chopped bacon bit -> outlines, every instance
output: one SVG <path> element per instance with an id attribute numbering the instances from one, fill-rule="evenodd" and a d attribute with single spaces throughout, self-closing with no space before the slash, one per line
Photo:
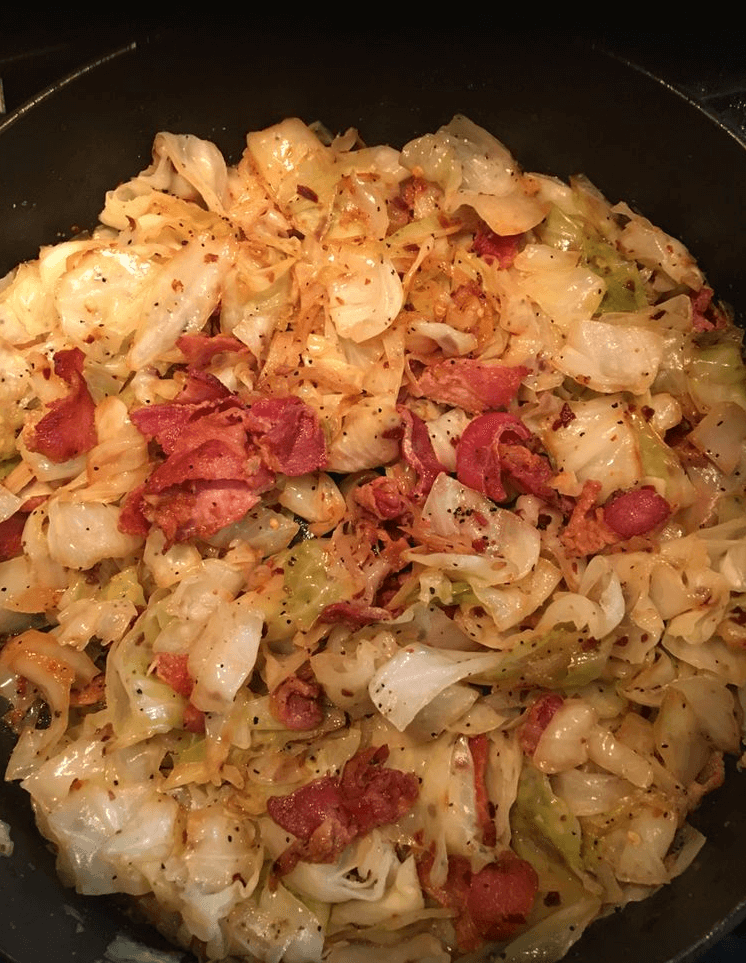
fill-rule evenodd
<path id="1" fill-rule="evenodd" d="M 8 560 L 22 554 L 23 550 L 22 538 L 28 514 L 19 510 L 4 521 L 0 523 L 0 562 Z"/>
<path id="2" fill-rule="evenodd" d="M 260 501 L 259 491 L 264 490 L 265 485 L 255 485 L 248 481 L 198 481 L 188 481 L 181 485 L 167 490 L 161 495 L 146 497 L 146 514 L 152 516 L 152 523 L 161 528 L 169 545 L 193 538 L 208 538 L 223 527 L 239 520 Z"/>
<path id="3" fill-rule="evenodd" d="M 122 533 L 138 536 L 147 537 L 150 530 L 151 524 L 144 512 L 145 505 L 144 496 L 145 485 L 141 485 L 131 491 L 125 498 L 122 504 L 118 521 L 118 528 Z"/>
<path id="4" fill-rule="evenodd" d="M 496 829 L 494 819 L 490 811 L 490 803 L 486 783 L 486 774 L 489 755 L 489 738 L 483 733 L 468 739 L 468 743 L 474 767 L 474 782 L 477 820 L 480 827 L 484 845 L 491 847 L 496 846 Z"/>
<path id="5" fill-rule="evenodd" d="M 189 702 L 185 708 L 184 712 L 182 725 L 185 730 L 192 733 L 199 734 L 204 733 L 206 729 L 206 718 L 205 713 Z"/>
<path id="6" fill-rule="evenodd" d="M 419 782 L 414 774 L 383 766 L 389 754 L 388 745 L 362 750 L 347 762 L 340 776 L 323 776 L 284 796 L 271 796 L 267 802 L 268 815 L 284 829 L 298 838 L 275 861 L 275 872 L 280 875 L 290 872 L 300 860 L 315 863 L 332 863 L 350 842 L 378 827 L 394 822 L 411 808 L 419 793 Z"/>
<path id="7" fill-rule="evenodd" d="M 564 703 L 564 699 L 556 693 L 545 693 L 536 698 L 524 715 L 519 731 L 519 744 L 526 755 L 532 756 L 536 749 L 544 731 L 555 714 Z"/>
<path id="8" fill-rule="evenodd" d="M 197 368 L 204 368 L 216 354 L 227 353 L 248 353 L 248 347 L 232 335 L 222 334 L 211 336 L 200 333 L 184 334 L 178 338 L 176 343 L 178 348 L 182 351 L 190 366 Z"/>
<path id="9" fill-rule="evenodd" d="M 83 376 L 84 353 L 79 349 L 74 348 L 57 352 L 54 356 L 55 373 L 69 385 L 71 390 L 65 397 L 52 402 L 47 406 L 49 410 L 31 430 L 26 440 L 27 447 L 31 451 L 40 453 L 54 463 L 62 463 L 91 449 L 97 442 L 95 423 L 95 405 Z"/>
<path id="10" fill-rule="evenodd" d="M 466 486 L 484 494 L 496 501 L 503 501 L 508 497 L 502 482 L 502 469 L 500 457 L 500 443 L 504 440 L 510 444 L 528 441 L 531 437 L 531 433 L 517 417 L 506 413 L 494 412 L 475 417 L 463 432 L 456 451 L 456 473 L 459 480 Z"/>
<path id="11" fill-rule="evenodd" d="M 319 621 L 323 623 L 333 623 L 346 622 L 358 627 L 379 621 L 387 621 L 395 615 L 385 608 L 368 605 L 361 601 L 352 600 L 328 604 L 319 615 Z"/>
<path id="12" fill-rule="evenodd" d="M 448 856 L 448 876 L 441 887 L 434 886 L 430 880 L 433 858 L 432 853 L 425 854 L 418 862 L 418 871 L 422 887 L 439 904 L 453 911 L 456 918 L 454 923 L 459 947 L 464 952 L 478 949 L 485 940 L 506 940 L 525 924 L 527 914 L 531 911 L 538 888 L 538 877 L 533 867 L 507 849 L 493 862 L 488 864 L 476 874 L 472 872 L 469 860 L 463 856 Z"/>
<path id="13" fill-rule="evenodd" d="M 156 676 L 171 687 L 176 693 L 189 698 L 194 686 L 194 681 L 188 670 L 188 654 L 178 654 L 162 652 L 156 656 L 155 667 Z"/>
<path id="14" fill-rule="evenodd" d="M 478 229 L 473 242 L 472 250 L 490 264 L 496 260 L 500 268 L 505 269 L 511 265 L 519 251 L 524 234 L 500 236 L 485 225 Z"/>
<path id="15" fill-rule="evenodd" d="M 173 403 L 143 408 L 132 413 L 132 420 L 143 434 L 158 441 L 168 457 L 151 475 L 141 492 L 131 494 L 125 502 L 119 529 L 133 533 L 146 533 L 150 524 L 158 524 L 171 544 L 193 537 L 208 538 L 221 528 L 242 518 L 259 500 L 259 495 L 274 485 L 276 470 L 290 475 L 303 474 L 323 466 L 327 457 L 323 432 L 312 409 L 296 398 L 262 399 L 247 410 L 236 395 L 196 404 Z"/>
<path id="16" fill-rule="evenodd" d="M 428 494 L 436 477 L 447 470 L 439 461 L 435 453 L 425 422 L 405 406 L 400 405 L 396 408 L 402 418 L 403 434 L 401 441 L 402 456 L 418 475 L 418 481 L 411 493 L 414 497 L 420 497 Z"/>
<path id="17" fill-rule="evenodd" d="M 319 726 L 324 718 L 324 713 L 319 701 L 323 691 L 318 682 L 306 680 L 294 674 L 284 679 L 270 694 L 269 705 L 271 714 L 288 729 L 300 731 L 313 729 Z"/>
<path id="18" fill-rule="evenodd" d="M 79 689 L 72 688 L 70 692 L 70 705 L 75 707 L 95 705 L 104 701 L 105 693 L 105 674 L 101 673 L 96 676 L 86 685 Z"/>
<path id="19" fill-rule="evenodd" d="M 552 425 L 552 430 L 557 431 L 561 428 L 566 427 L 575 420 L 576 416 L 566 401 L 561 408 L 559 416 Z"/>
<path id="20" fill-rule="evenodd" d="M 160 653 L 156 656 L 155 667 L 156 676 L 171 687 L 176 693 L 189 699 L 194 687 L 194 680 L 188 670 L 188 654 Z M 203 733 L 205 729 L 205 713 L 188 701 L 184 711 L 182 725 L 185 730 L 194 733 Z"/>
<path id="21" fill-rule="evenodd" d="M 580 557 L 595 553 L 619 540 L 619 535 L 605 522 L 603 509 L 596 507 L 596 500 L 601 487 L 600 481 L 588 480 L 584 484 L 571 515 L 570 519 L 560 538 L 569 557 Z"/>
<path id="22" fill-rule="evenodd" d="M 657 493 L 652 486 L 644 486 L 636 489 L 632 489 L 614 496 L 605 503 L 603 510 L 603 517 L 606 524 L 621 537 L 626 538 L 645 534 L 662 524 L 670 517 L 671 509 L 667 500 Z"/>
<path id="23" fill-rule="evenodd" d="M 477 413 L 506 407 L 515 397 L 524 377 L 530 372 L 525 366 L 507 366 L 486 363 L 466 358 L 452 359 L 435 362 L 426 367 L 416 383 L 416 389 L 421 394 L 435 401 L 460 407 L 468 412 Z"/>
<path id="24" fill-rule="evenodd" d="M 182 389 L 173 401 L 179 404 L 191 404 L 196 405 L 226 398 L 231 395 L 230 390 L 211 373 L 197 369 L 187 371 L 187 380 Z"/>
<path id="25" fill-rule="evenodd" d="M 726 327 L 727 321 L 722 312 L 711 302 L 714 292 L 712 288 L 705 286 L 696 294 L 689 294 L 692 305 L 692 324 L 695 330 L 700 332 Z"/>
<path id="26" fill-rule="evenodd" d="M 267 463 L 273 470 L 291 476 L 299 476 L 324 467 L 327 459 L 326 446 L 323 430 L 314 411 L 300 399 L 295 397 L 261 399 L 253 404 L 245 418 L 246 428 L 254 434 L 254 440 L 261 450 Z"/>
<path id="27" fill-rule="evenodd" d="M 391 520 L 400 517 L 404 514 L 411 511 L 412 507 L 410 503 L 395 480 L 385 476 L 381 476 L 354 489 L 354 500 L 381 520 Z"/>

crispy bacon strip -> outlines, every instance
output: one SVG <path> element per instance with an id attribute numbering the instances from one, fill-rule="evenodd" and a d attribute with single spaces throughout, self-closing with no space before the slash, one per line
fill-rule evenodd
<path id="1" fill-rule="evenodd" d="M 506 407 L 515 397 L 523 379 L 530 371 L 524 366 L 507 366 L 483 363 L 472 359 L 452 358 L 430 364 L 419 377 L 416 386 L 421 394 L 436 401 L 460 407 L 468 412 L 477 413 Z"/>
<path id="2" fill-rule="evenodd" d="M 275 861 L 275 871 L 279 876 L 290 872 L 300 860 L 318 863 L 333 862 L 350 842 L 377 827 L 394 822 L 411 808 L 419 794 L 419 782 L 414 774 L 384 767 L 389 751 L 387 745 L 362 750 L 347 762 L 340 776 L 326 776 L 318 778 L 287 795 L 270 797 L 267 802 L 268 815 L 284 829 L 298 838 Z"/>
<path id="3" fill-rule="evenodd" d="M 447 469 L 440 462 L 435 453 L 425 422 L 405 406 L 398 406 L 397 410 L 402 418 L 403 435 L 401 441 L 402 456 L 418 475 L 418 482 L 410 494 L 414 497 L 422 497 L 428 494 L 436 477 Z"/>
<path id="4" fill-rule="evenodd" d="M 544 731 L 555 714 L 564 703 L 564 699 L 556 693 L 544 693 L 535 699 L 525 714 L 519 730 L 519 743 L 524 753 L 530 756 L 534 753 Z"/>
<path id="5" fill-rule="evenodd" d="M 496 829 L 494 819 L 490 807 L 490 803 L 486 783 L 486 777 L 489 754 L 489 741 L 487 735 L 483 733 L 477 736 L 469 738 L 468 743 L 474 767 L 474 781 L 477 817 L 481 829 L 483 845 L 494 847 L 496 843 Z"/>
<path id="6" fill-rule="evenodd" d="M 507 940 L 522 926 L 532 908 L 538 888 L 538 876 L 531 865 L 517 856 L 510 850 L 506 850 L 477 873 L 472 872 L 469 860 L 463 856 L 448 856 L 448 873 L 445 883 L 438 888 L 429 880 L 434 858 L 431 852 L 425 853 L 418 861 L 418 873 L 422 887 L 437 903 L 453 911 L 455 918 L 454 923 L 459 948 L 465 952 L 478 949 L 485 940 Z"/>
<path id="7" fill-rule="evenodd" d="M 91 449 L 97 442 L 95 423 L 95 405 L 83 376 L 84 353 L 78 348 L 55 352 L 54 358 L 54 372 L 69 385 L 71 390 L 65 397 L 52 402 L 47 406 L 49 410 L 27 435 L 26 444 L 29 450 L 40 453 L 54 463 L 62 463 Z"/>
<path id="8" fill-rule="evenodd" d="M 605 504 L 603 510 L 603 521 L 622 538 L 630 538 L 636 535 L 644 535 L 661 525 L 670 517 L 671 509 L 667 500 L 657 493 L 652 486 L 644 486 L 613 495 Z"/>
<path id="9" fill-rule="evenodd" d="M 304 679 L 294 673 L 286 678 L 270 693 L 269 704 L 271 714 L 289 729 L 296 731 L 310 730 L 319 726 L 325 717 L 320 702 L 323 689 L 316 681 Z"/>

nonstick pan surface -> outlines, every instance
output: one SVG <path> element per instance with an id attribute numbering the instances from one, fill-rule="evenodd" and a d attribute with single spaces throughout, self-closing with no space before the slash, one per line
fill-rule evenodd
<path id="1" fill-rule="evenodd" d="M 505 35 L 487 40 L 473 33 L 425 38 L 409 31 L 393 40 L 340 34 L 216 31 L 148 33 L 60 83 L 0 125 L 0 277 L 19 261 L 37 256 L 38 247 L 94 225 L 106 191 L 147 165 L 153 136 L 160 129 L 213 139 L 232 162 L 241 154 L 245 133 L 295 114 L 307 122 L 320 120 L 336 132 L 354 125 L 367 142 L 401 145 L 412 137 L 433 130 L 461 111 L 504 141 L 525 168 L 561 176 L 584 172 L 612 201 L 624 200 L 689 246 L 721 299 L 731 304 L 741 324 L 746 316 L 746 243 L 742 226 L 746 196 L 746 148 L 681 95 L 582 40 Z M 723 788 L 705 800 L 692 820 L 709 841 L 689 871 L 653 897 L 593 925 L 566 959 L 572 963 L 689 963 L 746 916 L 746 775 L 733 769 Z M 123 934 L 160 950 L 166 957 L 135 954 L 138 961 L 183 959 L 150 931 L 135 929 L 111 899 L 80 898 L 57 883 L 51 853 L 37 834 L 25 795 L 16 785 L 0 787 L 0 817 L 10 824 L 15 853 L 0 862 L 0 956 L 17 963 L 36 963 L 51 956 L 58 963 L 84 963 L 115 958 Z M 4 733 L 0 751 L 7 758 L 12 739 Z"/>

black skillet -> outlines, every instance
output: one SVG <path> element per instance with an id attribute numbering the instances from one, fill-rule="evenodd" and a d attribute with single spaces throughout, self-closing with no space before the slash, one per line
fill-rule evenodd
<path id="1" fill-rule="evenodd" d="M 403 26 L 395 41 L 340 34 L 231 30 L 137 33 L 139 39 L 61 83 L 0 125 L 0 277 L 18 261 L 36 256 L 39 246 L 95 224 L 105 191 L 147 165 L 153 134 L 160 129 L 193 133 L 214 140 L 232 161 L 240 155 L 244 133 L 291 115 L 322 122 L 335 131 L 355 126 L 369 143 L 401 143 L 436 128 L 461 111 L 502 138 L 526 168 L 565 177 L 582 171 L 612 200 L 623 199 L 689 245 L 721 298 L 730 303 L 741 321 L 746 317 L 746 243 L 742 229 L 746 182 L 746 149 L 684 98 L 643 73 L 581 41 L 560 37 L 538 40 L 512 34 L 478 40 L 478 31 L 430 38 Z M 567 957 L 568 963 L 689 963 L 746 917 L 746 775 L 733 771 L 724 788 L 706 799 L 692 821 L 708 838 L 708 845 L 685 875 L 649 899 L 594 924 Z M 17 786 L 0 787 L 0 817 L 10 824 L 15 853 L 0 862 L 0 956 L 16 963 L 36 963 L 51 956 L 57 963 L 84 963 L 122 957 L 114 941 L 125 936 L 165 952 L 165 960 L 183 959 L 153 932 L 134 927 L 110 898 L 82 899 L 56 882 L 51 855 L 36 832 L 25 796 Z M 132 957 L 142 963 L 155 959 L 142 948 Z M 6 758 L 12 741 L 3 733 L 0 752 Z"/>

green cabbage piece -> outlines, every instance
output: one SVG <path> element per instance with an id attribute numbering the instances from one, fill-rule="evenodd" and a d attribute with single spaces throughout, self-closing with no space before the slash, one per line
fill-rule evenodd
<path id="1" fill-rule="evenodd" d="M 518 853 L 530 862 L 535 863 L 534 867 L 541 876 L 547 864 L 551 865 L 559 860 L 575 873 L 582 876 L 586 868 L 582 853 L 582 830 L 578 819 L 573 815 L 565 802 L 552 791 L 549 777 L 528 764 L 524 764 L 519 781 L 516 801 L 510 813 L 511 828 Z"/>

